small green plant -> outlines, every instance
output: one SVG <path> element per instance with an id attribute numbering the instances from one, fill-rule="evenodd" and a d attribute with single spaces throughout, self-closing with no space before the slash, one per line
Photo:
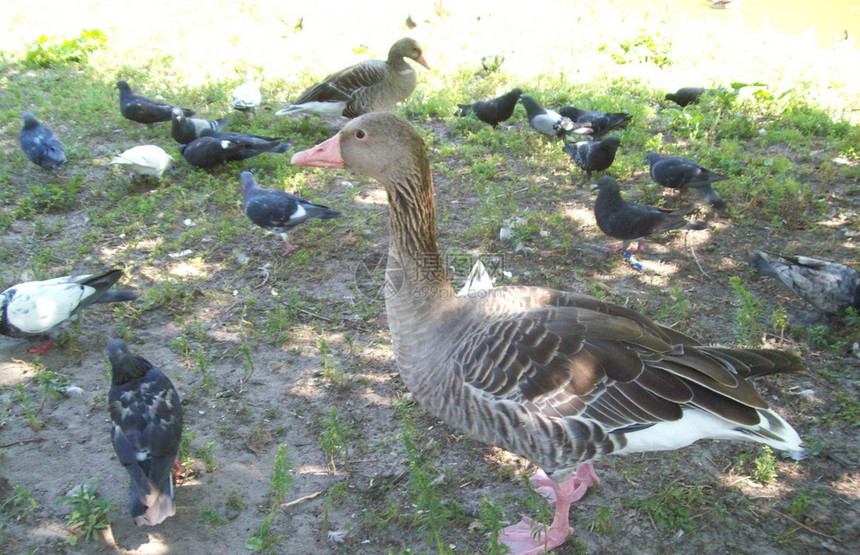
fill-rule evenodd
<path id="1" fill-rule="evenodd" d="M 246 541 L 246 547 L 256 552 L 273 550 L 275 546 L 279 544 L 281 539 L 271 533 L 271 526 L 280 509 L 281 505 L 285 500 L 294 479 L 292 475 L 293 468 L 289 460 L 286 445 L 281 444 L 276 454 L 270 484 L 271 493 L 269 513 L 262 523 Z"/>
<path id="2" fill-rule="evenodd" d="M 75 63 L 81 64 L 86 63 L 89 54 L 103 45 L 108 37 L 101 31 L 97 29 L 91 30 L 82 30 L 78 37 L 69 38 L 41 36 L 28 45 L 28 49 L 24 61 L 27 66 L 44 68 Z"/>
<path id="3" fill-rule="evenodd" d="M 802 519 L 809 507 L 809 499 L 806 491 L 802 491 L 795 499 L 793 499 L 788 508 L 787 512 L 798 519 Z"/>
<path id="4" fill-rule="evenodd" d="M 744 345 L 751 346 L 758 346 L 761 331 L 758 321 L 761 311 L 760 303 L 749 293 L 743 285 L 740 276 L 734 276 L 730 278 L 730 283 L 738 297 L 740 303 L 736 312 L 736 328 L 735 332 L 738 342 Z"/>
<path id="5" fill-rule="evenodd" d="M 199 450 L 199 455 L 205 466 L 206 472 L 210 473 L 214 471 L 219 467 L 214 457 L 213 451 L 214 447 L 214 442 L 208 442 L 205 447 Z"/>
<path id="6" fill-rule="evenodd" d="M 15 216 L 22 219 L 31 219 L 37 215 L 46 212 L 61 212 L 73 208 L 77 202 L 81 189 L 82 183 L 80 178 L 75 178 L 62 185 L 52 183 L 34 184 L 29 188 L 28 194 L 22 198 L 16 209 Z"/>
<path id="7" fill-rule="evenodd" d="M 628 499 L 622 500 L 622 504 L 632 507 L 642 513 L 649 515 L 658 529 L 668 532 L 675 532 L 679 530 L 690 532 L 695 528 L 695 519 L 705 501 L 704 494 L 699 486 L 670 486 L 659 492 L 657 496 L 645 499 Z"/>
<path id="8" fill-rule="evenodd" d="M 319 350 L 323 365 L 323 369 L 322 374 L 324 378 L 334 385 L 341 385 L 345 382 L 345 377 L 338 361 L 332 359 L 328 349 L 328 342 L 323 339 L 319 340 Z"/>
<path id="9" fill-rule="evenodd" d="M 26 519 L 38 506 L 36 502 L 32 497 L 31 493 L 23 487 L 18 485 L 14 485 L 10 494 L 0 504 L 0 515 L 7 517 L 14 518 L 16 521 Z"/>
<path id="10" fill-rule="evenodd" d="M 336 468 L 335 459 L 336 455 L 340 455 L 345 466 L 348 461 L 348 455 L 349 445 L 354 439 L 356 435 L 355 431 L 350 425 L 339 418 L 336 407 L 332 407 L 329 412 L 328 416 L 323 420 L 323 431 L 320 441 L 320 446 L 328 457 L 332 472 L 336 472 Z"/>
<path id="11" fill-rule="evenodd" d="M 488 536 L 486 553 L 489 555 L 499 555 L 503 552 L 499 540 L 500 533 L 503 528 L 502 520 L 504 515 L 503 509 L 495 504 L 489 499 L 486 498 L 481 500 L 481 505 L 479 509 L 479 520 L 477 529 Z M 473 525 L 469 528 L 475 528 Z"/>
<path id="12" fill-rule="evenodd" d="M 97 492 L 97 487 L 100 482 L 98 480 L 91 485 L 81 484 L 73 494 L 61 500 L 72 505 L 72 509 L 67 520 L 67 526 L 78 530 L 81 536 L 87 541 L 94 539 L 98 531 L 107 527 L 111 521 L 109 514 L 112 508 L 112 503 L 100 497 Z M 79 536 L 70 536 L 69 542 L 73 545 L 77 543 Z"/>
<path id="13" fill-rule="evenodd" d="M 617 529 L 617 521 L 612 507 L 605 505 L 601 505 L 598 510 L 592 525 L 592 529 L 596 532 L 602 534 L 607 534 Z"/>
<path id="14" fill-rule="evenodd" d="M 201 518 L 206 522 L 208 527 L 220 526 L 226 524 L 227 521 L 225 516 L 218 512 L 214 510 L 207 508 L 203 508 L 201 511 Z"/>
<path id="15" fill-rule="evenodd" d="M 762 484 L 767 484 L 773 482 L 777 475 L 776 468 L 777 462 L 772 450 L 768 446 L 763 446 L 755 456 L 751 453 L 746 453 L 739 456 L 739 461 L 743 467 L 747 469 L 752 479 L 756 482 Z"/>
<path id="16" fill-rule="evenodd" d="M 781 346 L 784 341 L 785 331 L 788 325 L 788 318 L 787 313 L 784 307 L 780 305 L 773 310 L 771 317 L 773 330 L 779 338 L 779 343 Z"/>

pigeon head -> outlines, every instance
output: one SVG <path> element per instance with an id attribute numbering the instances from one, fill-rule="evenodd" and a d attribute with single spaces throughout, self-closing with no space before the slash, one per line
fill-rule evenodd
<path id="1" fill-rule="evenodd" d="M 649 164 L 653 164 L 662 157 L 661 156 L 661 155 L 655 152 L 652 151 L 647 153 L 645 157 L 645 161 Z"/>
<path id="2" fill-rule="evenodd" d="M 122 340 L 117 338 L 109 340 L 107 348 L 110 362 L 112 369 L 112 383 L 116 385 L 120 385 L 144 375 L 150 366 L 145 360 L 135 355 L 131 354 L 126 343 Z"/>
<path id="3" fill-rule="evenodd" d="M 609 148 L 614 151 L 621 145 L 621 139 L 614 135 L 609 135 L 602 140 L 601 144 Z"/>
<path id="4" fill-rule="evenodd" d="M 240 173 L 240 180 L 243 187 L 243 192 L 247 193 L 249 191 L 259 187 L 252 173 L 248 171 L 244 171 Z"/>
<path id="5" fill-rule="evenodd" d="M 32 113 L 28 112 L 23 112 L 22 116 L 24 123 L 23 129 L 26 130 L 34 128 L 39 125 L 38 121 Z"/>
<path id="6" fill-rule="evenodd" d="M 530 119 L 534 115 L 539 114 L 545 112 L 537 102 L 531 95 L 527 94 L 522 94 L 520 97 L 520 101 L 525 108 Z"/>
<path id="7" fill-rule="evenodd" d="M 171 110 L 171 115 L 174 120 L 180 122 L 184 121 L 185 117 L 183 110 L 181 107 L 174 106 Z"/>
<path id="8" fill-rule="evenodd" d="M 611 192 L 620 193 L 620 189 L 615 179 L 610 176 L 601 176 L 598 180 L 595 188 L 601 191 L 606 191 Z"/>
<path id="9" fill-rule="evenodd" d="M 131 92 L 131 91 L 130 87 L 126 81 L 122 80 L 121 80 L 116 83 L 116 88 L 123 92 Z"/>

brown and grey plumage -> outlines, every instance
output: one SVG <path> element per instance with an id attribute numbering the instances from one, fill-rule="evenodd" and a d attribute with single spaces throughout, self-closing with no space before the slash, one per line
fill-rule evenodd
<path id="1" fill-rule="evenodd" d="M 408 122 L 390 113 L 371 113 L 351 121 L 333 138 L 293 156 L 294 165 L 348 169 L 375 179 L 385 187 L 389 204 L 390 235 L 386 307 L 396 361 L 405 385 L 425 409 L 471 437 L 529 458 L 549 475 L 557 498 L 554 524 L 532 538 L 529 520 L 503 532 L 502 539 L 518 553 L 561 545 L 569 532 L 568 507 L 595 479 L 589 462 L 605 455 L 681 448 L 703 438 L 747 439 L 799 454 L 801 439 L 787 422 L 770 409 L 747 379 L 772 373 L 801 371 L 803 365 L 796 356 L 775 350 L 710 347 L 628 309 L 592 297 L 537 287 L 501 287 L 485 291 L 483 295 L 456 297 L 436 244 L 434 194 L 429 161 L 423 140 Z"/>
<path id="2" fill-rule="evenodd" d="M 386 61 L 376 60 L 367 60 L 346 68 L 327 77 L 322 81 L 313 85 L 290 105 L 276 112 L 276 116 L 300 112 L 310 112 L 325 116 L 344 116 L 350 118 L 369 112 L 388 110 L 398 103 L 406 99 L 414 90 L 417 82 L 415 71 L 403 58 L 409 58 L 429 69 L 419 45 L 413 38 L 402 38 L 392 45 Z"/>
<path id="3" fill-rule="evenodd" d="M 726 205 L 716 190 L 712 187 L 712 183 L 727 179 L 726 177 L 709 170 L 697 162 L 684 157 L 672 156 L 664 156 L 654 152 L 647 152 L 645 160 L 650 166 L 650 175 L 655 182 L 667 188 L 679 189 L 682 194 L 686 188 L 695 188 L 705 201 L 719 210 L 726 208 Z"/>
<path id="4" fill-rule="evenodd" d="M 705 93 L 707 89 L 700 87 L 684 87 L 679 89 L 674 93 L 668 93 L 665 95 L 665 99 L 673 101 L 682 107 L 686 107 L 689 104 L 698 102 L 699 98 Z"/>
<path id="5" fill-rule="evenodd" d="M 860 272 L 846 265 L 804 256 L 788 256 L 757 251 L 750 260 L 750 266 L 758 272 L 778 280 L 797 293 L 801 298 L 828 315 L 836 314 L 850 307 L 860 310 Z"/>
<path id="6" fill-rule="evenodd" d="M 594 138 L 600 138 L 607 132 L 616 128 L 625 126 L 633 117 L 626 113 L 609 113 L 593 110 L 588 110 L 580 109 L 572 105 L 567 105 L 558 109 L 559 114 L 570 119 L 577 124 L 589 124 L 593 132 Z"/>
<path id="7" fill-rule="evenodd" d="M 466 116 L 470 113 L 474 113 L 477 118 L 482 121 L 491 125 L 495 128 L 499 123 L 507 120 L 511 117 L 522 92 L 520 88 L 515 88 L 507 93 L 496 98 L 488 100 L 475 102 L 471 104 L 458 104 L 458 110 L 455 115 Z"/>
<path id="8" fill-rule="evenodd" d="M 641 251 L 641 245 L 634 251 L 627 250 L 631 242 L 654 234 L 677 229 L 698 230 L 707 229 L 707 222 L 689 221 L 683 218 L 688 210 L 671 211 L 627 201 L 622 198 L 618 183 L 611 176 L 603 176 L 598 181 L 599 192 L 594 207 L 594 212 L 597 224 L 603 233 L 611 237 L 623 240 L 622 247 L 616 251 L 634 254 Z"/>
<path id="9" fill-rule="evenodd" d="M 601 172 L 609 168 L 614 161 L 617 150 L 620 146 L 621 142 L 619 138 L 613 135 L 610 135 L 599 141 L 581 141 L 565 145 L 563 149 L 580 168 L 586 171 L 586 177 L 590 178 L 593 171 Z"/>

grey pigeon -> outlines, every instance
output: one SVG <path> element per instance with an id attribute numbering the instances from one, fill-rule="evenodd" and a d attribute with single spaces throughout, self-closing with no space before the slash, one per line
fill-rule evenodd
<path id="1" fill-rule="evenodd" d="M 181 400 L 171 381 L 155 366 L 145 359 L 130 352 L 125 342 L 119 339 L 111 339 L 107 346 L 112 373 L 112 382 L 109 392 L 109 409 L 111 421 L 111 435 L 113 446 L 119 460 L 130 476 L 130 491 L 129 510 L 136 525 L 156 526 L 175 513 L 173 474 L 182 433 L 183 415 Z"/>
<path id="2" fill-rule="evenodd" d="M 556 112 L 543 108 L 530 94 L 524 94 L 520 96 L 520 101 L 526 109 L 530 126 L 539 132 L 550 137 L 564 137 L 569 133 L 574 131 L 574 124 L 570 119 L 562 116 Z"/>
<path id="3" fill-rule="evenodd" d="M 670 156 L 663 156 L 655 152 L 647 152 L 646 161 L 650 166 L 650 174 L 653 180 L 664 187 L 678 189 L 682 191 L 688 188 L 695 188 L 705 201 L 718 209 L 723 209 L 727 206 L 710 184 L 727 178 L 710 171 L 700 164 L 687 158 Z"/>
<path id="4" fill-rule="evenodd" d="M 152 100 L 142 96 L 134 94 L 126 81 L 120 80 L 116 86 L 120 91 L 120 109 L 122 114 L 125 118 L 136 122 L 148 124 L 153 123 L 171 121 L 172 105 Z M 189 117 L 195 114 L 194 110 L 183 109 L 183 113 Z"/>
<path id="5" fill-rule="evenodd" d="M 28 158 L 34 163 L 48 169 L 56 169 L 67 162 L 63 145 L 48 128 L 40 124 L 33 114 L 25 111 L 22 115 L 24 124 L 19 137 L 21 147 Z"/>
<path id="6" fill-rule="evenodd" d="M 512 115 L 517 102 L 522 92 L 520 88 L 515 88 L 505 94 L 490 100 L 480 101 L 470 104 L 458 104 L 459 108 L 455 115 L 466 116 L 470 113 L 474 113 L 477 118 L 481 121 L 490 124 L 495 128 L 501 122 L 508 120 Z"/>
<path id="7" fill-rule="evenodd" d="M 288 149 L 290 143 L 282 143 L 277 141 L 248 143 L 236 141 L 220 136 L 205 135 L 179 147 L 180 151 L 188 163 L 201 168 L 210 168 L 222 163 L 250 158 L 266 152 L 283 153 L 285 144 Z"/>
<path id="8" fill-rule="evenodd" d="M 625 126 L 633 117 L 626 113 L 609 113 L 592 110 L 586 110 L 580 109 L 572 105 L 566 105 L 558 109 L 559 114 L 570 119 L 575 124 L 588 124 L 592 130 L 592 136 L 597 139 L 602 138 L 604 134 L 612 129 Z"/>
<path id="9" fill-rule="evenodd" d="M 45 341 L 42 345 L 35 346 L 30 352 L 38 353 L 45 352 L 53 343 L 47 334 L 50 330 L 88 306 L 95 303 L 107 303 L 128 301 L 136 298 L 136 294 L 129 290 L 109 290 L 122 276 L 122 270 L 114 269 L 102 274 L 90 275 L 66 276 L 43 281 L 34 281 L 17 284 L 0 293 L 0 334 L 15 338 L 40 337 Z"/>
<path id="10" fill-rule="evenodd" d="M 698 102 L 699 98 L 708 90 L 701 87 L 684 87 L 679 89 L 674 93 L 666 93 L 665 98 L 674 102 L 683 107 L 685 107 L 689 104 Z"/>
<path id="11" fill-rule="evenodd" d="M 208 132 L 217 132 L 231 123 L 227 119 L 211 120 L 187 117 L 181 108 L 177 107 L 173 107 L 171 111 L 171 133 L 174 140 L 181 144 L 186 144 Z"/>
<path id="12" fill-rule="evenodd" d="M 750 266 L 758 272 L 778 280 L 796 292 L 801 298 L 828 315 L 834 315 L 850 307 L 860 310 L 860 272 L 845 265 L 803 256 L 788 256 L 757 251 L 750 261 Z"/>
<path id="13" fill-rule="evenodd" d="M 575 163 L 581 168 L 586 171 L 587 178 L 590 178 L 592 170 L 600 172 L 609 168 L 613 162 L 617 151 L 621 143 L 620 139 L 614 135 L 610 135 L 599 141 L 582 141 L 568 144 L 563 147 L 564 152 L 568 153 Z"/>
<path id="14" fill-rule="evenodd" d="M 653 234 L 676 229 L 699 230 L 708 228 L 707 222 L 689 221 L 684 218 L 686 211 L 670 211 L 626 201 L 621 196 L 618 184 L 612 177 L 604 176 L 598 180 L 599 193 L 594 206 L 594 213 L 598 226 L 604 234 L 623 241 L 622 247 L 610 252 L 624 252 L 632 254 L 642 251 L 641 242 L 635 250 L 628 250 L 629 245 L 634 241 Z"/>
<path id="15" fill-rule="evenodd" d="M 289 243 L 287 232 L 298 225 L 311 218 L 330 219 L 342 214 L 325 206 L 312 203 L 304 199 L 279 190 L 261 188 L 257 183 L 253 175 L 247 171 L 243 171 L 239 176 L 243 187 L 244 211 L 247 217 L 255 224 L 265 229 L 281 235 L 285 243 L 283 254 L 287 254 L 298 247 Z"/>

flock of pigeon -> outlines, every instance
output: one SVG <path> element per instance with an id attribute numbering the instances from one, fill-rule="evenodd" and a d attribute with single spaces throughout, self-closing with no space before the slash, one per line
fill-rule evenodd
<path id="1" fill-rule="evenodd" d="M 173 473 L 182 427 L 182 409 L 177 390 L 157 367 L 130 352 L 123 340 L 112 339 L 107 347 L 113 377 L 109 397 L 113 444 L 119 459 L 130 475 L 130 512 L 136 524 L 156 525 L 175 513 L 173 498 Z M 416 84 L 415 72 L 403 58 L 409 58 L 429 68 L 416 41 L 408 38 L 395 42 L 386 61 L 368 60 L 334 73 L 308 89 L 294 103 L 279 111 L 279 115 L 305 112 L 350 118 L 389 109 L 410 95 Z M 123 273 L 116 269 L 97 275 L 69 276 L 17 284 L 0 293 L 0 333 L 14 338 L 44 338 L 31 352 L 42 352 L 50 346 L 49 331 L 93 303 L 127 302 L 136 298 L 135 292 L 111 289 Z M 458 115 L 472 115 L 494 127 L 510 118 L 517 103 L 524 105 L 530 126 L 547 137 L 590 136 L 589 140 L 565 143 L 563 148 L 587 176 L 610 168 L 621 140 L 608 132 L 626 125 L 631 116 L 623 113 L 606 113 L 566 106 L 556 112 L 541 107 L 535 99 L 517 88 L 495 99 L 460 105 Z M 124 118 L 141 123 L 171 122 L 171 132 L 187 162 L 202 169 L 267 153 L 284 154 L 291 146 L 283 139 L 223 130 L 226 120 L 195 119 L 193 111 L 136 95 L 125 81 L 119 81 L 120 109 Z M 850 307 L 860 308 L 860 274 L 847 266 L 801 256 L 791 257 L 758 252 L 751 262 L 753 268 L 786 284 L 815 307 L 831 315 Z M 671 211 L 624 201 L 617 181 L 604 175 L 597 182 L 599 193 L 593 209 L 601 231 L 624 242 L 619 250 L 628 254 L 631 242 L 654 233 L 676 229 L 703 230 L 708 224 L 685 219 L 688 208 Z M 287 231 L 310 218 L 331 219 L 341 213 L 278 190 L 261 188 L 251 173 L 243 170 L 240 175 L 246 215 L 254 224 L 282 235 L 286 254 L 296 247 L 287 240 Z M 711 184 L 724 178 L 691 160 L 649 152 L 646 157 L 653 181 L 672 189 L 696 188 L 707 203 L 721 210 L 725 205 Z M 60 141 L 27 111 L 19 140 L 24 153 L 35 164 L 54 171 L 67 161 Z M 173 158 L 156 145 L 139 145 L 116 156 L 111 163 L 125 166 L 135 174 L 160 178 L 171 166 Z M 336 137 L 315 148 L 293 156 L 294 164 L 349 168 L 345 143 L 334 145 L 344 151 L 343 158 L 324 158 Z M 262 101 L 259 85 L 250 79 L 235 90 L 232 101 L 235 109 L 255 113 Z M 704 91 L 700 89 L 683 89 L 667 97 L 685 106 Z M 365 129 L 348 127 L 353 134 L 345 138 L 362 144 Z M 681 334 L 660 328 L 660 333 L 676 338 Z M 612 318 L 632 317 L 629 310 Z"/>

